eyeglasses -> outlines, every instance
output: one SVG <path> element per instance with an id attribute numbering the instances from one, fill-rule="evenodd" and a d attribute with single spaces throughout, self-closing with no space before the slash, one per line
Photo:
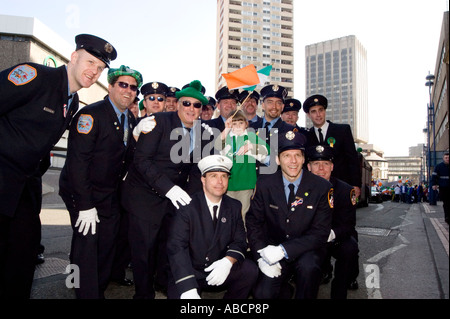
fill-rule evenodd
<path id="1" fill-rule="evenodd" d="M 164 102 L 165 100 L 164 98 L 159 96 L 157 97 L 153 96 L 149 96 L 148 99 L 148 100 L 153 101 L 157 100 L 159 102 Z"/>
<path id="2" fill-rule="evenodd" d="M 120 87 L 124 89 L 128 88 L 129 86 L 131 91 L 137 91 L 138 87 L 135 85 L 131 85 L 125 82 L 117 82 L 119 86 Z"/>
<path id="3" fill-rule="evenodd" d="M 192 105 L 196 108 L 200 108 L 202 107 L 202 103 L 198 102 L 194 103 L 192 103 L 189 101 L 182 101 L 182 105 L 185 107 L 188 107 Z"/>

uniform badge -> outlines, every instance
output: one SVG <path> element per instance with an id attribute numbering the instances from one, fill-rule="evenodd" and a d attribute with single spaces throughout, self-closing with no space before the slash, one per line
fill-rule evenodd
<path id="1" fill-rule="evenodd" d="M 279 90 L 279 86 L 275 84 L 275 85 L 272 86 L 272 90 L 275 92 L 277 92 Z"/>
<path id="2" fill-rule="evenodd" d="M 227 221 L 225 217 L 222 217 L 221 220 L 222 223 L 226 223 L 226 221 Z"/>
<path id="3" fill-rule="evenodd" d="M 17 86 L 25 85 L 35 79 L 37 75 L 37 73 L 36 69 L 26 64 L 22 65 L 20 65 L 15 68 L 10 72 L 8 76 L 8 80 Z"/>
<path id="4" fill-rule="evenodd" d="M 92 116 L 88 114 L 81 114 L 78 120 L 77 125 L 77 129 L 78 133 L 85 134 L 89 134 L 93 126 L 93 121 L 94 121 Z"/>
<path id="5" fill-rule="evenodd" d="M 328 193 L 328 201 L 330 208 L 334 208 L 334 191 L 332 187 Z"/>
<path id="6" fill-rule="evenodd" d="M 113 51 L 113 47 L 110 43 L 106 43 L 104 47 L 104 50 L 108 53 L 112 53 Z"/>
<path id="7" fill-rule="evenodd" d="M 331 137 L 330 136 L 327 140 L 327 141 L 331 148 L 332 147 L 333 147 L 336 141 L 335 138 Z"/>
<path id="8" fill-rule="evenodd" d="M 157 82 L 153 82 L 151 86 L 152 86 L 152 88 L 156 90 L 157 88 L 158 90 L 159 84 Z"/>
<path id="9" fill-rule="evenodd" d="M 356 192 L 354 188 L 353 187 L 350 193 L 351 202 L 354 207 L 357 203 Z"/>
<path id="10" fill-rule="evenodd" d="M 322 153 L 324 151 L 324 147 L 322 145 L 318 145 L 316 148 L 316 150 L 318 153 Z"/>
<path id="11" fill-rule="evenodd" d="M 295 201 L 292 202 L 291 205 L 292 208 L 297 206 L 303 204 L 303 198 L 296 197 Z"/>
<path id="12" fill-rule="evenodd" d="M 285 136 L 287 140 L 293 140 L 295 137 L 295 133 L 292 131 L 288 131 Z"/>

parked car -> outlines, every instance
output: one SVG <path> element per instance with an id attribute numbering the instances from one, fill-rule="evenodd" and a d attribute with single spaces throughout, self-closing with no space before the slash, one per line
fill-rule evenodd
<path id="1" fill-rule="evenodd" d="M 383 202 L 382 192 L 375 186 L 373 186 L 372 185 L 371 190 L 370 202 L 374 203 L 379 203 Z"/>

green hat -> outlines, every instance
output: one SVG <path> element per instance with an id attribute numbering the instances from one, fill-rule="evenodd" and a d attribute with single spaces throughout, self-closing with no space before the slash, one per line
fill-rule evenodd
<path id="1" fill-rule="evenodd" d="M 144 100 L 141 100 L 138 105 L 139 106 L 139 110 L 144 110 L 144 108 L 145 108 L 143 104 Z"/>
<path id="2" fill-rule="evenodd" d="M 207 105 L 209 101 L 208 100 L 201 92 L 202 86 L 201 82 L 199 80 L 195 80 L 191 82 L 190 82 L 189 86 L 175 93 L 175 96 L 178 100 L 182 97 L 190 97 L 198 99 L 203 105 Z"/>
<path id="3" fill-rule="evenodd" d="M 135 78 L 137 83 L 138 88 L 140 88 L 142 84 L 143 80 L 141 73 L 135 70 L 131 69 L 127 66 L 121 65 L 120 68 L 110 68 L 108 71 L 107 80 L 109 84 L 111 84 L 120 76 L 131 76 Z"/>

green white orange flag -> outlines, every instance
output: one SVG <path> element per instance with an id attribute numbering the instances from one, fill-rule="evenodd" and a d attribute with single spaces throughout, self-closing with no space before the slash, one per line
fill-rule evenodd
<path id="1" fill-rule="evenodd" d="M 271 65 L 269 65 L 257 71 L 258 76 L 259 78 L 259 82 L 257 85 L 261 86 L 265 86 L 264 85 L 269 77 L 273 66 Z M 253 91 L 256 89 L 256 85 L 249 87 L 243 89 L 249 91 Z"/>
<path id="2" fill-rule="evenodd" d="M 228 90 L 237 89 L 244 89 L 250 87 L 255 86 L 260 83 L 260 79 L 255 67 L 252 63 L 250 65 L 229 73 L 221 74 L 225 79 L 227 83 Z"/>

